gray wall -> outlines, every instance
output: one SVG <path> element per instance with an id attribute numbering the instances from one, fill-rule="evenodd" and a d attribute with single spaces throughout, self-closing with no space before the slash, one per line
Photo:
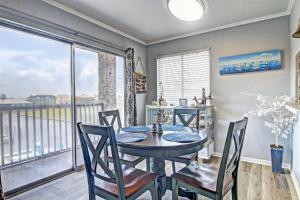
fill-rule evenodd
<path id="1" fill-rule="evenodd" d="M 135 47 L 136 59 L 140 56 L 144 64 L 146 63 L 146 51 L 145 46 L 136 42 L 119 35 L 110 31 L 95 25 L 71 14 L 56 8 L 46 3 L 39 0 L 1 0 L 0 5 L 2 5 L 25 13 L 66 27 L 89 35 L 100 39 L 107 42 L 120 46 L 125 49 L 129 47 Z M 138 123 L 143 123 L 145 119 L 144 111 L 145 107 L 146 95 L 140 94 L 137 97 Z M 141 71 L 139 68 L 137 70 Z"/>
<path id="2" fill-rule="evenodd" d="M 293 154 L 292 155 L 292 168 L 295 175 L 298 181 L 299 184 L 300 182 L 300 148 L 299 144 L 300 138 L 300 120 L 298 120 L 298 122 L 294 129 L 294 131 L 292 149 Z M 291 41 L 290 39 L 291 45 L 291 94 L 295 95 L 295 82 L 296 56 L 300 51 L 300 39 L 295 39 L 291 37 Z M 295 0 L 294 2 L 294 6 L 290 16 L 290 32 L 291 34 L 295 32 L 297 28 L 298 24 L 298 20 L 300 16 L 300 0 Z"/>
<path id="3" fill-rule="evenodd" d="M 227 129 L 228 122 L 242 117 L 243 113 L 255 109 L 255 98 L 244 96 L 240 92 L 261 93 L 268 95 L 272 95 L 289 94 L 289 84 L 290 80 L 289 76 L 289 51 L 290 47 L 289 42 L 289 18 L 285 17 L 253 24 L 238 27 L 214 32 L 173 41 L 147 47 L 147 63 L 146 60 L 146 47 L 124 37 L 102 28 L 63 11 L 53 7 L 39 0 L 1 0 L 0 4 L 35 16 L 71 28 L 125 48 L 130 47 L 134 47 L 136 52 L 136 57 L 141 56 L 144 64 L 147 68 L 148 80 L 147 104 L 151 103 L 152 99 L 156 98 L 156 74 L 155 57 L 160 55 L 207 47 L 211 47 L 211 88 L 213 96 L 217 99 L 216 106 L 217 122 L 215 131 L 216 141 L 216 151 L 221 153 Z M 223 56 L 252 52 L 270 49 L 283 49 L 283 56 L 284 68 L 279 71 L 220 76 L 218 72 L 218 57 Z M 274 142 L 274 138 L 271 134 L 268 129 L 264 128 L 261 121 L 251 117 L 249 124 L 247 135 L 245 143 L 244 156 L 261 159 L 269 160 L 269 144 Z M 138 122 L 142 124 L 145 120 L 145 107 L 146 95 L 137 94 L 138 114 Z M 282 141 L 286 147 L 285 162 L 288 162 L 290 157 L 290 146 L 288 141 Z"/>
<path id="4" fill-rule="evenodd" d="M 229 122 L 234 120 L 241 119 L 245 113 L 256 108 L 256 102 L 255 97 L 251 97 L 240 94 L 245 92 L 255 94 L 259 93 L 272 96 L 286 94 L 290 94 L 290 69 L 289 65 L 290 61 L 289 16 L 251 24 L 195 36 L 154 45 L 147 47 L 147 68 L 149 88 L 148 87 L 147 101 L 148 105 L 156 96 L 156 64 L 155 57 L 162 55 L 208 47 L 211 47 L 211 87 L 212 95 L 216 100 L 216 116 L 217 120 L 215 130 L 216 152 L 222 152 Z M 273 49 L 281 49 L 283 54 L 283 69 L 274 71 L 250 73 L 220 76 L 218 58 L 222 56 L 227 56 L 266 50 L 271 50 Z M 243 156 L 257 159 L 270 160 L 270 152 L 269 145 L 275 142 L 275 138 L 268 129 L 263 126 L 263 122 L 255 117 L 250 117 L 243 153 Z M 284 162 L 290 163 L 290 147 L 289 140 L 281 140 L 285 147 Z M 198 96 L 202 95 L 200 90 Z"/>

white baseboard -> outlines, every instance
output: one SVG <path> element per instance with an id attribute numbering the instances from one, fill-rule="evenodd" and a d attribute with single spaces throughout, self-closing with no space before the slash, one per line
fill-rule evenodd
<path id="1" fill-rule="evenodd" d="M 291 172 L 291 177 L 294 184 L 295 189 L 298 197 L 300 200 L 300 185 L 292 169 Z"/>
<path id="2" fill-rule="evenodd" d="M 241 157 L 241 161 L 242 161 L 258 164 L 269 166 L 271 166 L 271 161 L 267 160 L 253 158 L 247 157 Z M 283 163 L 282 166 L 283 168 L 288 169 L 289 169 L 290 171 L 291 167 L 289 163 Z M 222 157 L 222 154 L 218 152 L 215 152 L 213 155 L 217 157 Z"/>

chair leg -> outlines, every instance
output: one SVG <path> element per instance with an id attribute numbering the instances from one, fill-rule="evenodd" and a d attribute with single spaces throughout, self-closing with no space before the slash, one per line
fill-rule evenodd
<path id="1" fill-rule="evenodd" d="M 221 195 L 217 195 L 216 198 L 216 200 L 223 200 L 223 196 Z"/>
<path id="2" fill-rule="evenodd" d="M 172 179 L 172 200 L 178 200 L 178 187 L 177 180 L 176 179 Z"/>
<path id="3" fill-rule="evenodd" d="M 176 166 L 174 161 L 172 161 L 172 168 L 174 174 L 176 171 Z"/>
<path id="4" fill-rule="evenodd" d="M 4 200 L 4 195 L 3 192 L 4 194 L 1 180 L 1 171 L 0 174 L 0 200 Z"/>
<path id="5" fill-rule="evenodd" d="M 158 200 L 158 187 L 157 180 L 155 180 L 154 183 L 154 185 L 151 191 L 152 199 L 153 200 Z"/>
<path id="6" fill-rule="evenodd" d="M 146 160 L 146 168 L 147 172 L 150 172 L 150 158 L 147 157 Z"/>
<path id="7" fill-rule="evenodd" d="M 96 200 L 96 197 L 94 193 L 90 190 L 89 191 L 89 200 Z"/>
<path id="8" fill-rule="evenodd" d="M 238 200 L 238 196 L 237 185 L 237 177 L 234 177 L 234 182 L 233 186 L 231 190 L 232 196 L 232 200 Z"/>

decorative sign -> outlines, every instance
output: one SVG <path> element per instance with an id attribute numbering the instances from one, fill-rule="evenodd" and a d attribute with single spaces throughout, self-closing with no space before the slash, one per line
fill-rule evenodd
<path id="1" fill-rule="evenodd" d="M 221 75 L 230 74 L 240 73 L 251 72 L 262 71 L 273 70 L 277 70 L 282 68 L 281 57 L 281 51 L 279 50 L 272 50 L 270 51 L 258 52 L 254 53 L 239 55 L 224 57 L 219 58 L 220 66 L 220 73 Z"/>
<path id="2" fill-rule="evenodd" d="M 135 89 L 136 93 L 140 94 L 142 93 L 146 93 L 146 77 L 145 75 L 141 73 L 135 72 Z"/>

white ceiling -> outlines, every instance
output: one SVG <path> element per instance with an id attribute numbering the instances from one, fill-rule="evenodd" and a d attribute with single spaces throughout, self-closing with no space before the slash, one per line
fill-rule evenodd
<path id="1" fill-rule="evenodd" d="M 185 22 L 178 19 L 171 15 L 167 7 L 167 0 L 44 0 L 44 1 L 104 27 L 114 31 L 135 40 L 145 44 L 151 44 L 169 40 L 221 29 L 249 23 L 282 16 L 289 15 L 294 0 L 204 0 L 205 7 L 205 14 L 198 22 Z"/>

